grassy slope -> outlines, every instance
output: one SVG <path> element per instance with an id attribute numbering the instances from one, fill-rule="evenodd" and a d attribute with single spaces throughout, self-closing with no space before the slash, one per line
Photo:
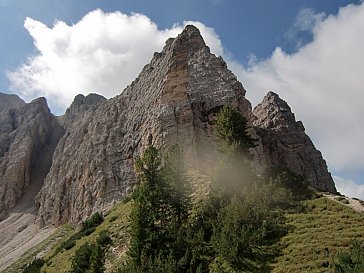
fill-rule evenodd
<path id="1" fill-rule="evenodd" d="M 126 203 L 119 203 L 113 207 L 105 218 L 103 223 L 99 226 L 96 229 L 93 233 L 88 236 L 84 237 L 77 241 L 75 246 L 69 250 L 64 250 L 51 258 L 49 262 L 42 268 L 42 272 L 53 273 L 69 272 L 71 268 L 72 258 L 75 252 L 80 246 L 86 242 L 91 242 L 95 241 L 100 231 L 107 230 L 110 236 L 114 240 L 106 255 L 108 272 L 110 272 L 122 262 L 125 253 L 128 237 L 126 230 L 128 223 L 128 216 L 131 206 L 131 202 Z M 49 257 L 53 254 L 56 246 L 54 248 L 45 258 Z"/>
<path id="2" fill-rule="evenodd" d="M 350 208 L 337 202 L 322 197 L 302 202 L 305 208 L 304 212 L 298 213 L 286 213 L 287 223 L 290 227 L 289 233 L 281 239 L 279 243 L 282 247 L 282 255 L 277 258 L 275 263 L 272 265 L 274 273 L 317 272 L 332 272 L 333 261 L 337 252 L 348 247 L 352 239 L 358 238 L 364 240 L 364 214 L 356 212 Z M 106 272 L 112 272 L 125 258 L 126 249 L 128 240 L 127 228 L 128 224 L 128 217 L 131 207 L 131 202 L 117 204 L 113 207 L 105 218 L 104 222 L 98 227 L 94 233 L 77 241 L 77 245 L 67 251 L 64 250 L 52 258 L 48 264 L 42 268 L 42 272 L 56 273 L 69 272 L 73 255 L 78 248 L 86 242 L 91 242 L 95 240 L 101 230 L 107 229 L 112 238 L 113 242 L 106 255 Z M 187 176 L 193 185 L 195 205 L 201 202 L 208 191 L 209 178 L 196 172 L 188 172 Z M 48 251 L 46 258 L 51 256 L 58 244 Z M 70 236 L 70 231 L 64 233 L 64 240 Z M 39 246 L 35 246 L 35 250 L 40 251 L 43 249 Z M 25 262 L 18 261 L 18 266 Z"/>
<path id="3" fill-rule="evenodd" d="M 303 202 L 306 209 L 303 213 L 295 213 L 287 214 L 287 223 L 290 227 L 290 231 L 280 242 L 284 246 L 282 255 L 278 258 L 273 271 L 275 273 L 297 272 L 301 273 L 306 272 L 332 272 L 334 257 L 340 251 L 347 248 L 353 239 L 364 239 L 364 214 L 357 212 L 352 209 L 337 202 L 322 197 L 316 199 L 308 200 Z"/>

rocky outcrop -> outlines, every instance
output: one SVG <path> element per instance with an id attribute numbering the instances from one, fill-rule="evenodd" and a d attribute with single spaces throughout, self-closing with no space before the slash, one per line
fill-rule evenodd
<path id="1" fill-rule="evenodd" d="M 12 109 L 13 108 L 15 109 L 25 105 L 25 102 L 20 98 L 16 95 L 10 94 L 5 94 L 0 92 L 0 112 L 6 110 Z"/>
<path id="2" fill-rule="evenodd" d="M 123 198 L 135 183 L 134 161 L 148 145 L 152 144 L 160 148 L 167 146 L 172 143 L 180 143 L 192 161 L 195 156 L 196 147 L 201 147 L 202 138 L 209 130 L 209 119 L 222 105 L 232 104 L 248 115 L 252 115 L 250 103 L 244 97 L 245 89 L 228 68 L 223 60 L 210 53 L 197 28 L 189 25 L 177 38 L 168 40 L 161 53 L 155 53 L 150 63 L 144 67 L 138 78 L 129 85 L 120 95 L 84 112 L 82 116 L 74 120 L 61 140 L 55 152 L 53 164 L 38 198 L 39 210 L 38 222 L 42 225 L 50 223 L 61 224 L 68 221 L 78 223 L 94 211 L 107 208 L 113 203 Z"/>
<path id="3" fill-rule="evenodd" d="M 13 108 L 0 112 L 0 220 L 6 216 L 10 209 L 14 207 L 27 190 L 28 193 L 34 192 L 33 196 L 29 195 L 29 199 L 33 197 L 33 205 L 35 192 L 40 190 L 45 176 L 48 172 L 51 164 L 53 151 L 58 142 L 59 137 L 62 133 L 62 129 L 56 121 L 54 117 L 50 112 L 45 99 L 40 98 L 16 109 Z"/>
<path id="4" fill-rule="evenodd" d="M 335 185 L 330 173 L 328 171 L 326 163 L 321 154 L 315 147 L 310 139 L 305 133 L 305 129 L 301 121 L 296 121 L 294 115 L 286 102 L 273 92 L 269 92 L 265 97 L 262 102 L 254 108 L 253 112 L 257 119 L 253 124 L 259 138 L 259 144 L 256 150 L 256 159 L 257 165 L 261 168 L 287 168 L 296 173 L 305 176 L 310 185 L 318 189 L 331 192 L 336 192 Z"/>
<path id="5" fill-rule="evenodd" d="M 97 94 L 92 93 L 85 96 L 81 94 L 80 94 L 75 97 L 74 100 L 70 106 L 66 111 L 64 116 L 62 116 L 62 119 L 64 127 L 69 127 L 72 122 L 85 112 L 90 109 L 94 107 L 99 103 L 106 101 L 106 98 L 102 96 Z"/>
<path id="6" fill-rule="evenodd" d="M 286 167 L 300 174 L 305 175 L 313 186 L 334 192 L 335 188 L 325 163 L 321 156 L 305 133 L 302 123 L 296 121 L 288 105 L 273 93 L 269 93 L 262 103 L 252 111 L 250 102 L 245 98 L 245 91 L 242 85 L 227 67 L 223 59 L 212 54 L 204 42 L 197 28 L 188 25 L 178 37 L 169 39 L 161 52 L 155 53 L 150 63 L 144 67 L 140 74 L 119 96 L 106 101 L 102 98 L 78 96 L 64 117 L 64 125 L 66 132 L 59 142 L 53 157 L 53 162 L 42 189 L 37 197 L 38 213 L 38 221 L 40 225 L 54 224 L 58 225 L 70 221 L 76 225 L 97 210 L 105 210 L 125 196 L 135 185 L 134 161 L 151 144 L 162 149 L 173 143 L 178 143 L 183 149 L 190 165 L 195 165 L 200 162 L 208 164 L 208 156 L 203 156 L 213 151 L 210 137 L 213 117 L 223 105 L 230 105 L 238 109 L 246 116 L 252 131 L 258 139 L 258 146 L 255 151 L 256 167 L 261 170 L 275 166 Z"/>

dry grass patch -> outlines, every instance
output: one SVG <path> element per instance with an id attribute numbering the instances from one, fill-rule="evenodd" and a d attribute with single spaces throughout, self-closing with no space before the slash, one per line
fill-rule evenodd
<path id="1" fill-rule="evenodd" d="M 332 272 L 333 268 L 333 262 L 338 252 L 347 248 L 354 239 L 364 239 L 364 214 L 355 211 L 348 207 L 324 197 L 323 197 L 302 202 L 305 208 L 304 213 L 290 213 L 286 215 L 287 223 L 290 227 L 290 231 L 280 242 L 284 248 L 281 255 L 273 266 L 273 273 L 300 272 Z"/>

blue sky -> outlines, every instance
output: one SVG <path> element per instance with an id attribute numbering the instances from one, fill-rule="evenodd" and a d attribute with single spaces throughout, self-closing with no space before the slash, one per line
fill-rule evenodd
<path id="1" fill-rule="evenodd" d="M 183 0 L 179 1 L 165 0 L 142 1 L 128 0 L 119 1 L 115 0 L 73 0 L 36 0 L 0 0 L 0 32 L 2 36 L 2 41 L 0 45 L 0 90 L 4 92 L 8 91 L 9 80 L 7 79 L 5 71 L 14 69 L 22 63 L 29 56 L 34 53 L 33 41 L 23 26 L 26 17 L 30 17 L 51 26 L 57 19 L 70 24 L 76 23 L 88 12 L 98 8 L 106 12 L 121 11 L 127 14 L 134 12 L 143 13 L 156 23 L 160 29 L 168 28 L 177 23 L 181 23 L 186 20 L 199 21 L 213 28 L 220 37 L 225 49 L 232 53 L 235 59 L 245 64 L 248 60 L 249 54 L 253 54 L 260 58 L 265 58 L 269 56 L 276 46 L 280 46 L 289 52 L 294 51 L 294 45 L 287 39 L 286 35 L 300 10 L 304 8 L 312 8 L 316 13 L 336 14 L 339 8 L 350 3 L 356 3 L 360 1 L 336 0 L 305 0 L 301 1 L 283 0 L 248 1 L 244 0 Z M 307 33 L 302 33 L 305 39 L 309 40 Z"/>
<path id="2" fill-rule="evenodd" d="M 334 0 L 267 0 L 263 1 L 225 0 L 183 0 L 179 1 L 165 0 L 125 0 L 121 1 L 101 0 L 0 0 L 0 91 L 16 93 L 28 101 L 39 96 L 45 96 L 53 112 L 61 115 L 77 93 L 97 92 L 107 97 L 115 96 L 136 77 L 143 65 L 149 62 L 153 52 L 161 50 L 165 39 L 178 34 L 186 23 L 194 23 L 199 27 L 207 43 L 215 54 L 222 55 L 247 90 L 247 96 L 255 106 L 268 90 L 274 90 L 290 104 L 298 119 L 303 121 L 307 132 L 325 157 L 332 172 L 339 190 L 347 194 L 364 198 L 364 133 L 362 123 L 364 112 L 363 102 L 364 68 L 364 4 L 360 1 Z"/>

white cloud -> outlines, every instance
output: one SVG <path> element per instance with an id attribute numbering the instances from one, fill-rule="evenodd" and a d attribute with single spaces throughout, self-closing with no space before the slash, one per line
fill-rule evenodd
<path id="1" fill-rule="evenodd" d="M 324 12 L 319 13 L 315 13 L 313 9 L 307 8 L 303 8 L 305 9 L 301 9 L 296 18 L 295 22 L 291 27 L 286 33 L 286 38 L 287 38 L 289 42 L 294 42 L 297 49 L 301 47 L 305 42 L 305 38 L 301 36 L 303 35 L 301 34 L 307 35 L 307 32 L 310 33 L 314 30 L 315 26 L 319 24 L 325 17 L 326 16 Z"/>
<path id="2" fill-rule="evenodd" d="M 348 179 L 345 179 L 340 177 L 334 176 L 334 180 L 338 191 L 343 194 L 350 197 L 354 197 L 364 200 L 364 185 L 357 184 L 353 181 Z"/>
<path id="3" fill-rule="evenodd" d="M 363 124 L 364 110 L 364 49 L 364 4 L 359 5 L 349 5 L 340 9 L 336 16 L 309 15 L 316 18 L 314 24 L 309 23 L 313 33 L 313 41 L 302 47 L 295 54 L 287 54 L 280 48 L 276 48 L 269 59 L 261 61 L 254 60 L 247 69 L 232 61 L 231 66 L 248 91 L 247 96 L 256 105 L 268 90 L 274 90 L 289 103 L 295 113 L 297 118 L 303 120 L 305 127 L 317 146 L 323 153 L 331 170 L 335 172 L 351 169 L 363 169 L 364 155 L 364 128 Z"/>
<path id="4" fill-rule="evenodd" d="M 184 22 L 183 26 L 175 25 L 171 29 L 159 30 L 156 24 L 143 14 L 135 14 L 127 15 L 120 12 L 105 13 L 100 10 L 96 10 L 87 14 L 77 23 L 70 26 L 61 21 L 56 22 L 51 28 L 40 22 L 30 18 L 26 19 L 24 25 L 34 41 L 37 53 L 15 71 L 7 73 L 13 90 L 27 100 L 45 95 L 54 111 L 61 112 L 66 108 L 77 94 L 95 92 L 110 97 L 117 95 L 138 75 L 144 65 L 149 62 L 154 51 L 160 51 L 168 38 L 177 36 L 182 30 L 184 25 L 192 23 L 199 27 L 202 34 L 214 53 L 223 54 L 221 43 L 213 29 L 198 22 Z"/>

